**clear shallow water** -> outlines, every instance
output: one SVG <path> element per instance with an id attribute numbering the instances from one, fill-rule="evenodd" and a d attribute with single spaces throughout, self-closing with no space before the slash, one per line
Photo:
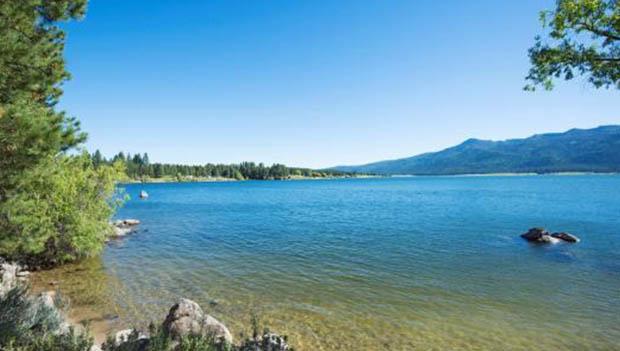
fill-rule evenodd
<path id="1" fill-rule="evenodd" d="M 430 177 L 277 182 L 273 181 L 129 185 L 125 186 L 132 198 L 118 214 L 119 218 L 139 218 L 142 222 L 139 233 L 111 244 L 93 269 L 77 269 L 72 275 L 83 285 L 90 279 L 102 295 L 88 300 L 109 313 L 119 313 L 123 324 L 144 324 L 151 320 L 160 321 L 177 296 L 192 298 L 228 325 L 234 335 L 248 328 L 251 313 L 257 313 L 266 326 L 288 335 L 300 350 L 407 350 L 411 349 L 596 350 L 620 349 L 620 176 L 528 176 L 520 177 Z M 523 241 L 518 235 L 534 225 L 575 233 L 583 239 L 580 244 L 533 245 Z M 142 188 L 150 194 L 149 200 L 139 200 L 137 195 Z"/>

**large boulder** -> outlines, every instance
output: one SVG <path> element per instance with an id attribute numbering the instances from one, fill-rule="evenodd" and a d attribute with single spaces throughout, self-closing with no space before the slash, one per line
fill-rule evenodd
<path id="1" fill-rule="evenodd" d="M 198 335 L 212 337 L 217 341 L 232 344 L 233 339 L 231 334 L 227 327 L 216 319 L 209 315 L 204 313 L 200 306 L 192 300 L 182 298 L 179 302 L 172 306 L 163 324 L 163 328 L 166 333 L 170 335 L 173 339 L 178 340 L 182 337 L 189 335 Z"/>
<path id="2" fill-rule="evenodd" d="M 567 242 L 576 243 L 580 241 L 580 239 L 576 236 L 572 234 L 564 232 L 559 232 L 551 234 L 552 237 L 560 239 Z"/>

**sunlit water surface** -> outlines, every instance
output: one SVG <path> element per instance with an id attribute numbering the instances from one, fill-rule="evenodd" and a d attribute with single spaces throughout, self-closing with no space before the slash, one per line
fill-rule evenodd
<path id="1" fill-rule="evenodd" d="M 142 222 L 138 233 L 108 245 L 101 258 L 38 275 L 39 285 L 55 279 L 76 308 L 86 307 L 95 313 L 91 321 L 105 321 L 115 328 L 163 320 L 168 308 L 179 296 L 193 299 L 227 325 L 235 335 L 248 330 L 252 313 L 258 315 L 262 324 L 288 336 L 298 350 L 560 350 L 620 350 L 620 176 L 518 176 L 512 177 L 429 177 L 303 181 L 250 181 L 244 182 L 125 185 L 131 199 L 118 214 L 119 218 L 139 218 Z M 583 238 L 579 244 L 531 245 L 518 236 L 533 225 L 574 233 Z M 137 199 L 142 188 L 150 194 L 149 200 Z"/>

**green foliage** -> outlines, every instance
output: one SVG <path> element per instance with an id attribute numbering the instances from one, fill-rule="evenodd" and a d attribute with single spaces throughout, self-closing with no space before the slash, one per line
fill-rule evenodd
<path id="1" fill-rule="evenodd" d="M 86 0 L 0 0 L 0 234 L 0 255 L 37 264 L 51 265 L 92 255 L 100 250 L 110 228 L 108 222 L 116 203 L 109 200 L 114 191 L 114 180 L 123 172 L 119 166 L 94 167 L 87 156 L 68 156 L 65 152 L 86 140 L 78 121 L 55 109 L 62 92 L 60 86 L 69 76 L 64 63 L 64 33 L 58 22 L 82 18 L 86 9 Z"/>
<path id="2" fill-rule="evenodd" d="M 77 332 L 71 327 L 68 332 L 64 334 L 47 334 L 39 336 L 35 336 L 20 342 L 13 341 L 6 345 L 2 350 L 5 351 L 89 351 L 93 344 L 92 340 L 86 335 Z"/>
<path id="3" fill-rule="evenodd" d="M 121 176 L 124 167 L 120 163 L 110 166 L 94 167 L 87 154 L 80 156 L 65 156 L 49 157 L 41 162 L 38 166 L 22 173 L 15 190 L 4 204 L 0 204 L 0 211 L 6 218 L 5 234 L 0 240 L 0 255 L 44 265 L 53 265 L 87 257 L 101 250 L 106 236 L 111 230 L 109 220 L 120 200 L 115 191 L 115 180 Z"/>
<path id="4" fill-rule="evenodd" d="M 526 86 L 526 90 L 534 90 L 536 86 L 541 85 L 548 90 L 553 88 L 553 80 L 558 78 L 568 80 L 572 79 L 577 75 L 587 76 L 588 81 L 596 87 L 614 87 L 620 90 L 620 0 L 557 0 L 555 10 L 541 12 L 541 19 L 544 28 L 548 29 L 546 41 L 537 36 L 535 45 L 529 50 L 529 55 L 532 66 L 526 79 L 531 83 Z"/>
<path id="5" fill-rule="evenodd" d="M 79 132 L 79 122 L 53 109 L 61 94 L 60 84 L 70 76 L 64 67 L 63 51 L 64 47 L 64 33 L 54 22 L 81 17 L 85 12 L 86 0 L 0 0 L 0 203 L 15 184 L 15 177 L 26 170 L 37 165 L 40 160 L 63 151 L 84 141 L 86 135 Z"/>
<path id="6" fill-rule="evenodd" d="M 78 132 L 79 124 L 74 119 L 66 118 L 63 113 L 57 113 L 45 105 L 39 104 L 24 98 L 19 98 L 4 108 L 0 108 L 0 202 L 11 190 L 15 189 L 16 183 L 22 173 L 38 165 L 41 160 L 54 156 L 59 152 L 66 150 L 80 142 L 84 139 L 85 135 Z"/>
<path id="7" fill-rule="evenodd" d="M 0 298 L 0 349 L 4 351 L 88 351 L 92 345 L 92 340 L 87 334 L 77 333 L 71 328 L 64 334 L 57 333 L 63 320 L 61 316 L 55 308 L 45 305 L 41 300 L 28 296 L 28 290 L 24 287 L 15 287 Z"/>
<path id="8" fill-rule="evenodd" d="M 107 341 L 102 346 L 102 351 L 168 351 L 172 349 L 176 351 L 231 351 L 235 350 L 234 346 L 219 342 L 212 337 L 196 335 L 185 336 L 178 341 L 173 340 L 161 327 L 155 327 L 152 323 L 149 329 L 149 339 L 141 339 L 139 334 L 135 329 L 129 336 L 126 341 L 117 346 L 113 337 L 108 337 Z"/>
<path id="9" fill-rule="evenodd" d="M 11 102 L 23 93 L 31 100 L 51 105 L 56 103 L 62 92 L 59 85 L 70 76 L 65 69 L 63 54 L 65 34 L 55 22 L 81 18 L 84 14 L 87 0 L 2 0 L 0 4 L 0 106 Z"/>

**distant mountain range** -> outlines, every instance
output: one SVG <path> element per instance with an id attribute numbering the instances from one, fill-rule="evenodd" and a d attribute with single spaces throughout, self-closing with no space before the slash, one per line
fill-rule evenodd
<path id="1" fill-rule="evenodd" d="M 338 171 L 395 175 L 444 175 L 506 173 L 544 173 L 567 172 L 620 172 L 620 125 L 611 125 L 588 129 L 572 129 L 563 133 L 538 134 L 524 139 L 513 139 L 502 141 L 495 141 L 475 139 L 469 139 L 459 145 L 436 152 L 426 153 L 407 158 L 383 161 L 356 166 L 339 166 L 331 168 Z"/>

